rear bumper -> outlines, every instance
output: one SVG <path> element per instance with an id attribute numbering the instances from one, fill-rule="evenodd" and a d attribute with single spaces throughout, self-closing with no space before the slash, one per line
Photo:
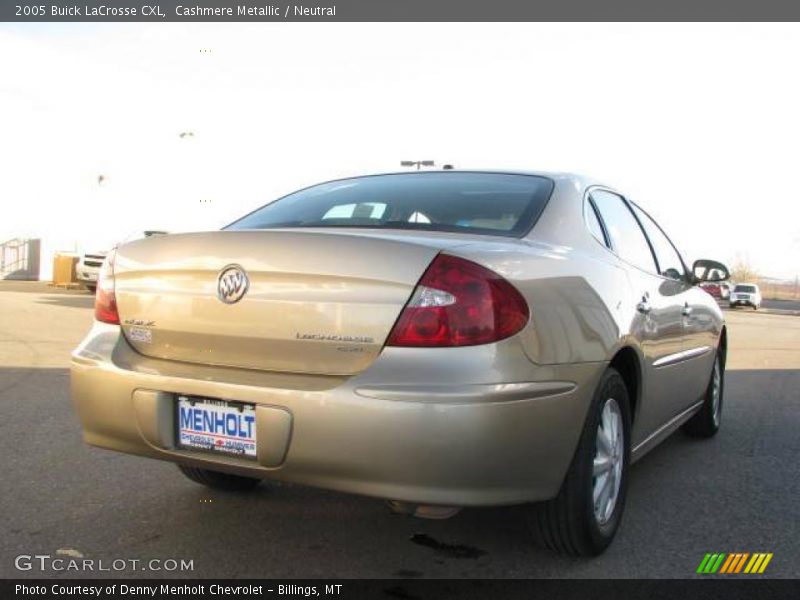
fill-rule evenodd
<path id="1" fill-rule="evenodd" d="M 386 349 L 366 372 L 350 378 L 284 375 L 220 367 L 205 367 L 147 358 L 133 351 L 115 327 L 97 323 L 72 358 L 71 377 L 72 397 L 88 444 L 149 457 L 250 476 L 288 481 L 358 494 L 425 504 L 468 506 L 524 503 L 556 495 L 570 463 L 595 385 L 605 367 L 602 363 L 539 367 L 527 362 L 527 379 L 507 378 L 498 382 L 497 364 L 477 355 L 486 373 L 472 371 L 464 383 L 447 383 L 448 376 L 432 379 L 431 356 L 439 360 L 450 350 Z M 256 404 L 258 460 L 203 454 L 175 448 L 175 393 L 241 401 Z M 454 358 L 491 352 L 497 359 L 505 353 L 517 353 L 512 340 L 491 347 L 475 347 L 472 355 L 453 353 Z M 409 366 L 420 360 L 419 381 L 390 381 L 386 374 L 398 370 L 408 373 Z M 507 376 L 524 365 L 509 365 Z"/>

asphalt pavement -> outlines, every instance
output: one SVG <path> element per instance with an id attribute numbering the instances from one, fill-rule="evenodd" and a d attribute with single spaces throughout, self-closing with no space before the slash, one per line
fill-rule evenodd
<path id="1" fill-rule="evenodd" d="M 599 577 L 691 577 L 706 552 L 770 552 L 775 554 L 763 577 L 800 577 L 800 317 L 739 310 L 727 311 L 730 347 L 722 430 L 711 440 L 698 441 L 677 433 L 633 467 L 624 522 L 613 545 L 603 556 L 589 560 L 563 558 L 530 545 L 522 508 L 469 509 L 446 521 L 429 521 L 390 514 L 381 501 L 293 485 L 263 484 L 252 494 L 215 493 L 186 480 L 173 465 L 84 446 L 69 397 L 68 354 L 90 326 L 92 298 L 82 292 L 59 292 L 29 283 L 0 288 L 0 449 L 3 489 L 0 499 L 0 577 L 94 576 L 327 578 L 392 577 Z M 17 571 L 15 557 L 38 554 L 61 558 L 84 557 L 110 565 L 114 559 L 138 559 L 144 562 L 119 571 L 95 572 Z M 152 559 L 192 560 L 192 571 L 141 571 L 141 565 Z"/>

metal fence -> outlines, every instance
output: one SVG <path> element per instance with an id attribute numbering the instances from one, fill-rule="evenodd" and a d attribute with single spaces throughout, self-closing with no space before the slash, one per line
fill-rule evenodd
<path id="1" fill-rule="evenodd" d="M 39 279 L 40 257 L 40 249 L 41 245 L 39 239 L 22 239 L 16 238 L 0 243 L 0 279 L 27 280 L 35 280 Z"/>

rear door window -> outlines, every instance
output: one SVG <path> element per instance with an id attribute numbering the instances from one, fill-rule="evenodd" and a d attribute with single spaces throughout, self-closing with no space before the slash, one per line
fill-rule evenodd
<path id="1" fill-rule="evenodd" d="M 592 190 L 590 195 L 598 209 L 610 239 L 612 249 L 625 261 L 644 270 L 653 273 L 658 271 L 652 252 L 642 229 L 624 199 L 619 195 L 603 190 Z"/>
<path id="2" fill-rule="evenodd" d="M 659 272 L 662 276 L 678 280 L 684 279 L 685 275 L 685 270 L 680 256 L 666 235 L 650 216 L 634 204 L 631 204 L 651 243 L 655 252 L 658 263 Z"/>

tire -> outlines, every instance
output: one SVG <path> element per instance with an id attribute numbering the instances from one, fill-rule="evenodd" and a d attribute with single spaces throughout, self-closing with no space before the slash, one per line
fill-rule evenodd
<path id="1" fill-rule="evenodd" d="M 724 387 L 724 364 L 720 356 L 721 352 L 717 351 L 711 376 L 705 393 L 703 405 L 697 413 L 682 426 L 683 431 L 693 437 L 708 438 L 714 436 L 719 430 L 723 405 Z"/>
<path id="2" fill-rule="evenodd" d="M 194 482 L 210 488 L 225 491 L 248 491 L 253 489 L 260 483 L 261 479 L 240 476 L 201 468 L 188 466 L 178 464 L 178 468 L 186 477 Z"/>
<path id="3" fill-rule="evenodd" d="M 627 388 L 620 374 L 610 367 L 601 378 L 590 406 L 581 436 L 571 464 L 558 494 L 554 499 L 528 506 L 528 524 L 536 544 L 557 552 L 574 556 L 593 556 L 601 554 L 611 543 L 620 524 L 625 505 L 630 457 L 630 405 Z M 616 459 L 610 458 L 609 463 L 613 465 L 606 472 L 605 480 L 594 476 L 594 464 L 600 449 L 600 429 L 606 430 L 605 410 L 615 411 L 616 415 L 609 415 L 621 430 L 621 437 L 617 437 L 612 451 Z M 610 507 L 606 504 L 605 511 L 595 508 L 594 489 L 605 481 L 617 492 Z M 612 428 L 607 429 L 613 434 Z"/>
<path id="4" fill-rule="evenodd" d="M 92 284 L 86 284 L 86 287 L 88 291 L 92 294 L 95 294 L 96 292 L 96 285 Z"/>

